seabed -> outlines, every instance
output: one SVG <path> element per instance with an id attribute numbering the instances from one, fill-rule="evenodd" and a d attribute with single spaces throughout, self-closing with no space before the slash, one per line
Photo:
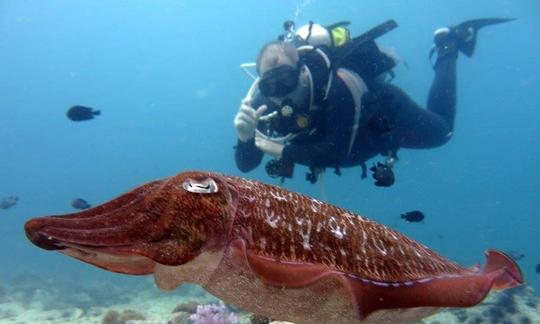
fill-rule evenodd
<path id="1" fill-rule="evenodd" d="M 173 292 L 167 293 L 156 288 L 151 279 L 136 280 L 134 284 L 118 284 L 111 281 L 100 281 L 75 284 L 69 281 L 61 282 L 54 280 L 45 281 L 34 275 L 22 275 L 0 286 L 0 323 L 71 323 L 136 324 L 170 324 L 193 323 L 190 317 L 196 310 L 197 305 L 206 304 L 218 304 L 218 300 L 197 286 L 185 285 Z M 517 323 L 521 324 L 540 323 L 540 299 L 530 286 L 522 286 L 503 292 L 493 293 L 482 303 L 475 307 L 463 309 L 446 309 L 435 315 L 425 319 L 419 323 L 432 324 L 455 323 Z M 238 323 L 265 323 L 261 321 L 254 321 L 251 314 L 238 309 L 231 308 L 227 311 L 233 312 L 238 319 Z"/>

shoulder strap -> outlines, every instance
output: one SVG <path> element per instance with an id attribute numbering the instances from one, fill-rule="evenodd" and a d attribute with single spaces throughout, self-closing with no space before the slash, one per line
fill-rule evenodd
<path id="1" fill-rule="evenodd" d="M 304 63 L 310 73 L 310 77 L 313 84 L 312 90 L 314 98 L 314 102 L 319 103 L 327 99 L 333 80 L 333 74 L 332 63 L 329 57 L 321 48 L 310 45 L 305 45 L 297 48 L 297 50 L 301 58 L 302 63 Z"/>
<path id="2" fill-rule="evenodd" d="M 344 81 L 344 82 L 352 96 L 354 104 L 354 116 L 350 139 L 347 154 L 347 158 L 350 154 L 355 141 L 360 121 L 362 114 L 362 96 L 369 91 L 366 84 L 360 76 L 355 72 L 351 70 L 344 68 L 338 68 L 337 72 L 337 76 Z"/>

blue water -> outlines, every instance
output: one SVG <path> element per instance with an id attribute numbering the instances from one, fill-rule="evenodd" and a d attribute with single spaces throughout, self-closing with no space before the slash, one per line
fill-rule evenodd
<path id="1" fill-rule="evenodd" d="M 19 205 L 0 212 L 0 281 L 30 270 L 51 277 L 125 279 L 58 254 L 37 249 L 26 240 L 22 224 L 31 217 L 72 212 L 69 202 L 79 196 L 94 204 L 102 203 L 142 183 L 190 169 L 208 170 L 239 175 L 232 157 L 236 137 L 232 119 L 251 81 L 239 70 L 239 63 L 254 61 L 260 46 L 280 33 L 282 21 L 294 18 L 299 25 L 312 20 L 326 24 L 349 19 L 356 35 L 391 17 L 401 26 L 380 39 L 380 43 L 394 49 L 409 66 L 399 65 L 395 82 L 420 103 L 425 103 L 433 72 L 427 59 L 435 28 L 473 18 L 498 16 L 519 18 L 514 22 L 482 30 L 474 58 L 460 57 L 458 67 L 458 111 L 454 138 L 445 146 L 431 150 L 401 150 L 396 170 L 397 182 L 392 188 L 376 188 L 370 180 L 360 180 L 360 168 L 343 170 L 341 178 L 327 171 L 323 187 L 304 182 L 305 168 L 297 167 L 295 179 L 285 182 L 287 188 L 321 198 L 394 227 L 464 265 L 484 261 L 483 251 L 488 248 L 518 251 L 526 256 L 519 261 L 528 282 L 539 292 L 540 276 L 534 269 L 540 258 L 539 184 L 540 180 L 540 92 L 540 3 L 536 0 L 510 1 L 505 0 L 339 1 L 127 1 L 93 0 L 79 1 L 1 0 L 0 5 L 0 196 L 19 195 Z M 65 118 L 65 111 L 75 103 L 100 109 L 103 115 L 90 122 L 74 123 Z M 402 223 L 400 212 L 421 209 L 427 217 L 423 224 Z M 261 168 L 244 176 L 272 183 Z"/>

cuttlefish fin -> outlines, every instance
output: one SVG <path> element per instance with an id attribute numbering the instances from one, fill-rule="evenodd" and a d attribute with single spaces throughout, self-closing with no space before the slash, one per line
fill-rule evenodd
<path id="1" fill-rule="evenodd" d="M 464 307 L 476 305 L 484 299 L 491 289 L 504 289 L 513 287 L 523 283 L 522 275 L 518 267 L 512 259 L 501 252 L 493 250 L 486 251 L 486 264 L 482 270 L 472 271 L 461 273 L 440 275 L 401 282 L 383 282 L 360 277 L 330 269 L 324 265 L 283 262 L 261 256 L 245 249 L 244 243 L 238 242 L 235 249 L 237 256 L 245 260 L 253 272 L 265 283 L 273 286 L 285 288 L 303 288 L 331 278 L 336 279 L 347 292 L 350 297 L 350 301 L 359 319 L 364 319 L 375 311 L 390 309 L 422 307 L 428 308 L 453 307 Z"/>
<path id="2" fill-rule="evenodd" d="M 319 280 L 329 273 L 329 269 L 326 266 L 314 264 L 307 264 L 288 262 L 284 262 L 258 255 L 255 253 L 246 249 L 244 242 L 239 240 L 233 244 L 235 257 L 241 262 L 245 262 L 257 277 L 265 283 L 272 286 L 283 288 L 302 288 L 310 285 Z"/>
<path id="3" fill-rule="evenodd" d="M 374 311 L 385 309 L 421 307 L 466 307 L 476 305 L 484 299 L 491 289 L 499 290 L 513 287 L 523 284 L 523 278 L 520 269 L 513 260 L 503 253 L 495 250 L 487 250 L 486 255 L 486 264 L 480 272 L 453 275 L 428 277 L 417 280 L 397 283 L 385 283 L 343 276 L 340 278 L 343 284 L 350 292 L 353 306 L 361 319 L 366 317 Z"/>

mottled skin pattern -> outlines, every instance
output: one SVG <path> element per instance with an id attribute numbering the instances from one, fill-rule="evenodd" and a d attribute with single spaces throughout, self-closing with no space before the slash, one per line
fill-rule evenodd
<path id="1" fill-rule="evenodd" d="M 241 178 L 203 172 L 186 172 L 173 177 L 149 183 L 100 206 L 71 215 L 42 217 L 28 221 L 25 227 L 28 238 L 35 244 L 45 249 L 57 251 L 110 271 L 134 275 L 154 274 L 158 287 L 170 290 L 185 282 L 196 283 L 226 302 L 249 311 L 274 318 L 302 323 L 385 323 L 390 322 L 409 323 L 431 314 L 441 307 L 460 307 L 478 304 L 491 289 L 505 289 L 521 284 L 523 280 L 519 268 L 508 256 L 493 250 L 487 251 L 486 266 L 467 269 L 445 259 L 426 247 L 382 225 L 321 201 L 276 187 Z"/>
<path id="2" fill-rule="evenodd" d="M 228 177 L 239 192 L 238 211 L 233 228 L 233 235 L 245 239 L 247 243 L 247 248 L 262 256 L 286 261 L 319 264 L 366 279 L 400 284 L 420 278 L 472 272 L 443 258 L 426 247 L 387 227 L 338 207 L 280 188 L 241 178 Z"/>

